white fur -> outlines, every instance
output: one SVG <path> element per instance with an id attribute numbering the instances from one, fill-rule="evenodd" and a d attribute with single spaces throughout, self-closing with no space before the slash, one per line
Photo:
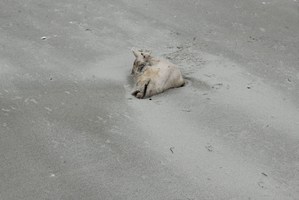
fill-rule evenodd
<path id="1" fill-rule="evenodd" d="M 171 88 L 175 88 L 183 86 L 185 82 L 180 71 L 177 66 L 167 60 L 152 57 L 150 52 L 146 51 L 141 51 L 143 50 L 137 51 L 133 50 L 136 59 L 135 59 L 132 71 L 132 74 L 134 78 L 135 84 L 135 89 L 131 94 L 138 98 L 147 98 L 152 96 L 163 92 Z"/>

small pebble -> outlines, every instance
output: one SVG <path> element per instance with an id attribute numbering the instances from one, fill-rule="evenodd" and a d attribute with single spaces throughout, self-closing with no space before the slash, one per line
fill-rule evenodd
<path id="1" fill-rule="evenodd" d="M 176 147 L 170 147 L 170 150 L 173 155 L 174 152 L 174 148 Z"/>
<path id="2" fill-rule="evenodd" d="M 212 145 L 208 145 L 205 147 L 209 152 L 213 152 L 214 149 Z"/>
<path id="3" fill-rule="evenodd" d="M 263 172 L 264 173 L 260 173 L 263 175 L 267 177 L 268 175 L 267 174 Z"/>

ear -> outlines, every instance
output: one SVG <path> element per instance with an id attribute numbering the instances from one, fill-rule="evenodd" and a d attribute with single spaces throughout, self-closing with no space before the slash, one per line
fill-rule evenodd
<path id="1" fill-rule="evenodd" d="M 151 57 L 151 51 L 147 51 L 142 53 L 141 54 L 145 60 L 149 60 Z"/>
<path id="2" fill-rule="evenodd" d="M 139 53 L 133 49 L 132 50 L 132 51 L 135 57 L 137 58 L 139 55 Z"/>

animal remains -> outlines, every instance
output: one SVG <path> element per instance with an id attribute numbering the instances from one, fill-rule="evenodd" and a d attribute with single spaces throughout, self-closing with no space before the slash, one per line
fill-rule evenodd
<path id="1" fill-rule="evenodd" d="M 132 93 L 132 95 L 140 99 L 147 98 L 152 96 L 163 92 L 171 88 L 175 88 L 184 86 L 185 82 L 180 71 L 176 65 L 167 60 L 161 58 L 157 58 L 152 56 L 150 51 L 137 50 L 132 50 L 135 56 L 135 60 L 133 66 L 131 74 L 132 74 L 135 82 L 135 87 Z"/>

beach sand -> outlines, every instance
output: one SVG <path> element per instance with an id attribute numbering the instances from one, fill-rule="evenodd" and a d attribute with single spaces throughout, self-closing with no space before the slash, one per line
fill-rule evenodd
<path id="1" fill-rule="evenodd" d="M 11 0 L 0 2 L 0 181 L 0 199 L 7 200 L 62 199 L 106 200 L 110 199 L 147 200 L 232 200 L 274 199 L 281 200 L 298 199 L 299 195 L 299 48 L 299 2 L 271 0 L 266 2 L 258 1 L 236 1 L 230 0 L 218 1 L 138 0 L 102 1 L 84 0 L 21 1 Z M 149 99 L 139 100 L 132 96 L 133 82 L 130 73 L 134 59 L 131 48 L 151 49 L 155 56 L 165 57 L 179 66 L 187 82 L 184 87 L 170 90 Z"/>

